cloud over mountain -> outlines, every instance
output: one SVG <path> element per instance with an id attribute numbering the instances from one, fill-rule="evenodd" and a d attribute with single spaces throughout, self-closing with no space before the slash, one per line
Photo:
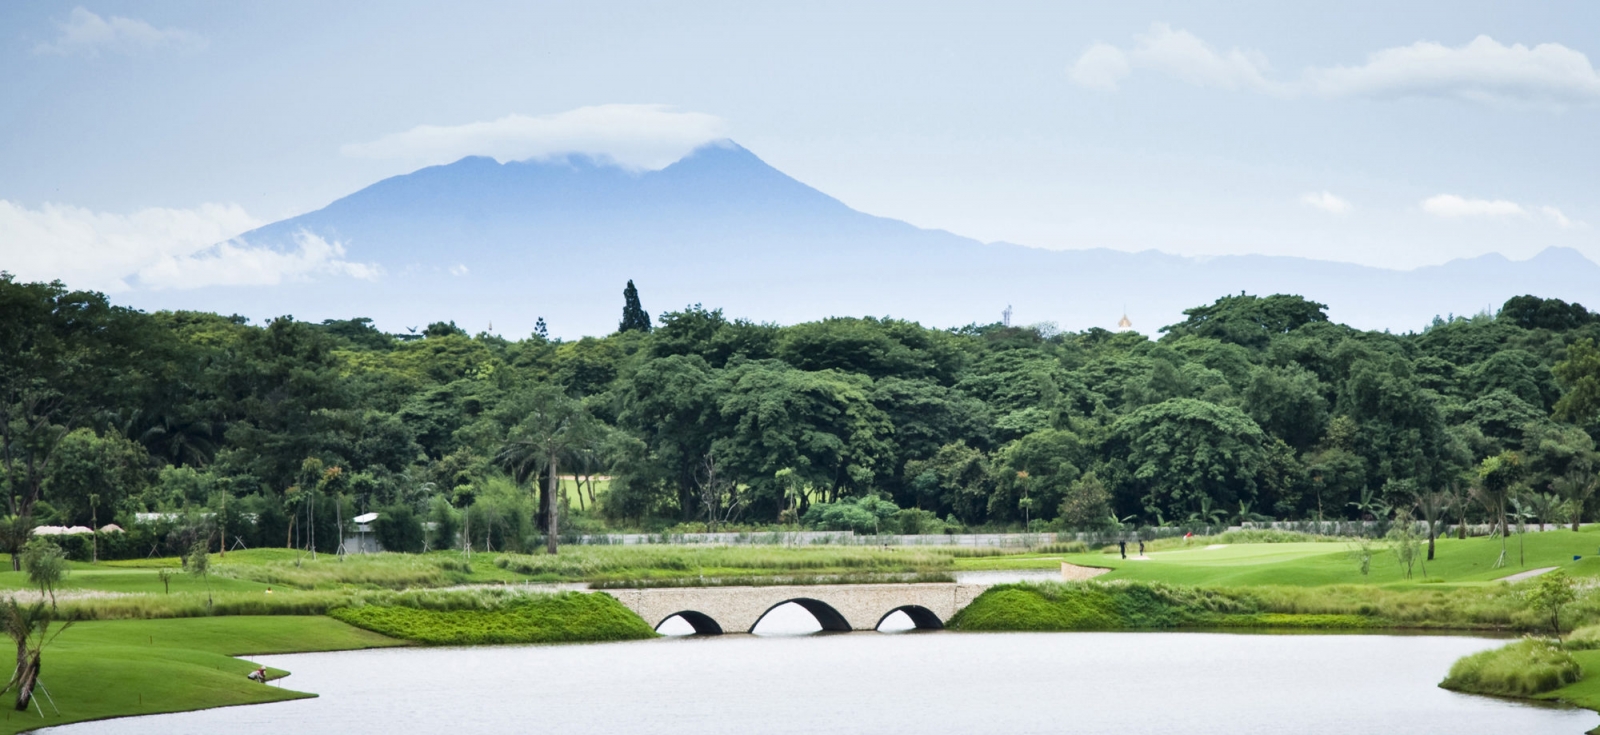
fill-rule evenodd
<path id="1" fill-rule="evenodd" d="M 368 142 L 344 145 L 340 152 L 349 157 L 401 160 L 422 165 L 448 163 L 466 156 L 487 156 L 502 161 L 525 160 L 577 152 L 607 159 L 628 168 L 654 170 L 672 163 L 703 144 L 727 137 L 727 125 L 718 117 L 702 113 L 675 111 L 663 104 L 605 104 L 542 116 L 508 115 L 495 120 L 450 126 L 422 125 Z"/>

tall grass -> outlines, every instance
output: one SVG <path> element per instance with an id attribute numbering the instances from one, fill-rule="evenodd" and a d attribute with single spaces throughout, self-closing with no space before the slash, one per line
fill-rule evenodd
<path id="1" fill-rule="evenodd" d="M 1571 654 L 1557 643 L 1540 639 L 1527 638 L 1503 647 L 1466 656 L 1456 662 L 1440 686 L 1455 691 L 1503 696 L 1526 697 L 1554 690 L 1581 679 L 1581 667 Z"/>
<path id="2" fill-rule="evenodd" d="M 239 561 L 218 565 L 217 574 L 271 585 L 297 588 L 303 590 L 327 589 L 352 585 L 372 588 L 403 589 L 418 587 L 436 587 L 465 582 L 471 568 L 456 560 L 423 555 L 384 553 L 345 556 L 342 560 L 328 554 L 313 562 L 309 557 L 301 559 L 273 559 L 265 561 Z"/>

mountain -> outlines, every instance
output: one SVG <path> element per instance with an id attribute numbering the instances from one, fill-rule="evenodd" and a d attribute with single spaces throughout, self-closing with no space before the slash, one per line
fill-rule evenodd
<path id="1" fill-rule="evenodd" d="M 541 315 L 561 337 L 608 333 L 617 327 L 625 281 L 633 279 L 652 314 L 698 302 L 724 309 L 728 316 L 789 323 L 836 315 L 888 315 L 941 326 L 994 322 L 1010 304 L 1017 324 L 1051 321 L 1066 329 L 1113 326 L 1124 312 L 1146 334 L 1182 319 L 1181 311 L 1229 293 L 1296 293 L 1329 305 L 1331 318 L 1362 328 L 1421 330 L 1435 315 L 1476 313 L 1524 292 L 1600 305 L 1600 267 L 1573 250 L 1552 248 L 1525 262 L 1490 255 L 1407 272 L 1290 257 L 1246 256 L 1199 258 L 1098 249 L 1055 251 L 979 241 L 859 212 L 771 167 L 735 143 L 710 144 L 660 171 L 633 172 L 582 155 L 504 164 L 476 156 L 381 181 L 318 210 L 241 235 L 249 245 L 292 252 L 302 232 L 343 244 L 346 261 L 376 265 L 381 273 L 370 281 L 335 275 L 278 286 L 136 293 L 132 303 L 145 308 L 202 308 L 263 318 L 287 313 L 308 320 L 370 316 L 389 332 L 448 319 L 475 333 L 492 323 L 506 337 L 524 337 Z"/>

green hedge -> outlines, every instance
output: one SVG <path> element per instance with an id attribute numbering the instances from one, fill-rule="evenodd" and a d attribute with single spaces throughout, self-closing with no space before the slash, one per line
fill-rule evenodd
<path id="1" fill-rule="evenodd" d="M 395 638 L 437 645 L 591 642 L 646 639 L 657 635 L 651 626 L 615 599 L 603 593 L 564 592 L 545 596 L 534 596 L 492 609 L 434 610 L 409 607 L 367 606 L 337 608 L 327 613 L 340 621 Z"/>

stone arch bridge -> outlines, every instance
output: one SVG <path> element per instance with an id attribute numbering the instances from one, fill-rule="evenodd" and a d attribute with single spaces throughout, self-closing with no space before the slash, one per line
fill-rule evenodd
<path id="1" fill-rule="evenodd" d="M 825 631 L 875 630 L 892 612 L 904 611 L 917 628 L 940 628 L 956 613 L 983 592 L 989 584 L 915 583 L 911 584 L 860 584 L 620 589 L 604 590 L 657 628 L 674 615 L 682 617 L 698 634 L 713 635 L 728 632 L 751 632 L 768 611 L 791 601 L 810 611 Z"/>

